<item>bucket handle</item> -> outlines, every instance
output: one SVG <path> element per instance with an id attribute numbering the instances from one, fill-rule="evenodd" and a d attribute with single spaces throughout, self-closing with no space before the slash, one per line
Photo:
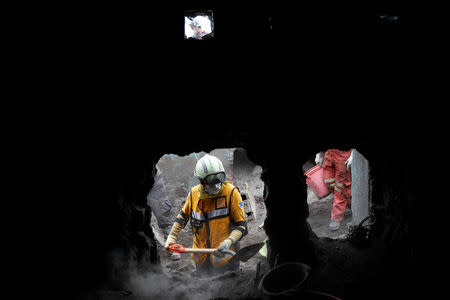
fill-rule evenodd
<path id="1" fill-rule="evenodd" d="M 328 294 L 326 293 L 313 290 L 308 289 L 304 291 L 307 293 L 324 296 L 328 297 L 329 299 L 338 300 L 342 300 L 342 299 L 337 297 L 333 295 Z"/>
<path id="2" fill-rule="evenodd" d="M 289 297 L 295 295 L 299 290 L 299 286 L 294 287 L 296 288 L 292 288 L 285 291 L 283 293 L 284 296 L 288 296 Z M 278 253 L 275 258 L 274 267 L 274 268 L 278 266 L 278 260 L 280 253 Z M 310 267 L 311 266 L 305 265 L 307 268 L 306 270 L 309 275 L 310 269 L 311 271 Z"/>
<path id="3" fill-rule="evenodd" d="M 280 253 L 279 253 L 275 256 L 274 267 L 274 268 L 278 266 L 278 260 Z M 309 266 L 305 264 L 305 265 L 307 268 L 308 273 L 311 269 L 310 266 Z"/>
<path id="4" fill-rule="evenodd" d="M 289 297 L 295 295 L 298 291 L 304 289 L 299 287 L 300 284 L 295 287 L 284 291 L 282 293 L 283 296 L 287 296 Z M 274 267 L 275 269 L 278 265 L 279 252 L 275 257 Z M 263 289 L 262 284 L 262 280 L 260 280 L 258 286 L 258 290 L 262 291 Z M 307 267 L 306 268 L 307 273 L 309 273 L 311 269 L 309 265 L 303 264 Z M 337 300 L 342 300 L 338 298 L 337 298 Z M 265 276 L 264 274 L 263 278 Z"/>

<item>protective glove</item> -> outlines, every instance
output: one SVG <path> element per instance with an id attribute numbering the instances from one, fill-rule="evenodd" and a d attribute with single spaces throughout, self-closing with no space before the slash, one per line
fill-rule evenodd
<path id="1" fill-rule="evenodd" d="M 232 244 L 232 240 L 229 238 L 227 238 L 220 244 L 216 251 L 214 251 L 213 255 L 221 258 L 225 256 L 225 253 L 223 253 L 223 250 L 229 250 Z"/>
<path id="2" fill-rule="evenodd" d="M 175 243 L 180 232 L 183 228 L 184 226 L 181 224 L 177 222 L 174 222 L 174 223 L 167 238 L 164 246 L 166 250 L 167 250 L 170 245 Z M 182 216 L 180 214 L 176 217 L 182 218 Z"/>
<path id="3" fill-rule="evenodd" d="M 168 249 L 171 244 L 175 244 L 175 243 L 177 239 L 177 237 L 175 235 L 171 234 L 170 233 L 166 241 L 164 246 L 167 251 Z"/>
<path id="4" fill-rule="evenodd" d="M 322 165 L 323 160 L 324 156 L 324 154 L 322 153 L 317 153 L 315 157 L 315 163 L 318 165 Z"/>
<path id="5" fill-rule="evenodd" d="M 347 170 L 349 170 L 351 168 L 353 156 L 353 149 L 350 156 L 345 162 L 345 163 L 347 166 Z"/>

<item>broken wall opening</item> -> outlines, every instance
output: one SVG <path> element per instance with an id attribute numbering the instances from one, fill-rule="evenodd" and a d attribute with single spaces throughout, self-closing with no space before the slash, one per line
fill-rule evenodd
<path id="1" fill-rule="evenodd" d="M 267 238 L 262 225 L 266 216 L 266 210 L 263 197 L 264 184 L 260 177 L 263 169 L 248 159 L 245 149 L 239 148 L 227 148 L 225 149 L 216 149 L 208 153 L 203 151 L 195 152 L 185 156 L 179 156 L 175 154 L 165 154 L 158 161 L 156 165 L 155 183 L 147 198 L 147 203 L 152 209 L 151 225 L 158 245 L 158 252 L 161 260 L 161 264 L 167 273 L 172 274 L 180 272 L 189 273 L 195 270 L 195 266 L 189 253 L 178 255 L 179 259 L 164 249 L 165 240 L 176 217 L 181 210 L 191 189 L 200 183 L 193 175 L 193 171 L 198 160 L 206 154 L 214 155 L 221 160 L 226 173 L 226 180 L 238 188 L 242 197 L 247 221 L 248 233 L 240 242 L 241 247 L 262 242 Z M 180 233 L 177 242 L 185 247 L 192 247 L 193 235 L 190 224 L 187 224 Z M 246 262 L 240 262 L 242 272 L 248 269 L 254 270 L 257 260 L 265 258 L 262 251 Z M 157 203 L 152 202 L 152 198 L 158 199 Z"/>
<path id="2" fill-rule="evenodd" d="M 352 227 L 360 224 L 367 225 L 369 221 L 371 190 L 370 169 L 368 160 L 359 152 L 354 148 L 352 152 L 348 152 L 349 157 L 348 166 L 344 163 L 343 168 L 347 170 L 350 181 L 350 185 L 343 185 L 333 178 L 324 178 L 332 176 L 325 174 L 324 168 L 335 169 L 335 165 L 324 166 L 324 158 L 326 151 L 322 151 L 306 161 L 302 167 L 307 183 L 307 201 L 309 209 L 309 216 L 307 220 L 315 234 L 319 237 L 327 237 L 335 239 L 345 239 Z M 336 208 L 335 197 L 338 197 L 338 201 L 342 200 L 342 195 L 346 193 L 345 189 L 348 189 L 349 201 L 340 205 L 341 210 Z M 332 227 L 332 221 L 338 211 L 343 212 L 337 229 Z M 328 160 L 332 160 L 329 156 Z"/>

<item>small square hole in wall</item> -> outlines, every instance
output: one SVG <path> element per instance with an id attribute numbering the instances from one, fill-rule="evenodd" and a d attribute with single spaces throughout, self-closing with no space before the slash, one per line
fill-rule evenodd
<path id="1" fill-rule="evenodd" d="M 190 40 L 206 40 L 210 39 L 214 37 L 214 25 L 213 10 L 190 10 L 184 12 L 184 38 Z"/>

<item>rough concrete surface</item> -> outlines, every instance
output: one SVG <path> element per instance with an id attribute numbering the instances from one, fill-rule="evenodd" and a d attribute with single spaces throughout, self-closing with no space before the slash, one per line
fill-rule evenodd
<path id="1" fill-rule="evenodd" d="M 355 149 L 353 151 L 353 160 L 351 168 L 352 176 L 352 209 L 354 214 L 353 219 L 354 224 L 358 224 L 368 216 L 369 216 L 369 202 L 370 192 L 369 163 L 365 157 Z"/>

